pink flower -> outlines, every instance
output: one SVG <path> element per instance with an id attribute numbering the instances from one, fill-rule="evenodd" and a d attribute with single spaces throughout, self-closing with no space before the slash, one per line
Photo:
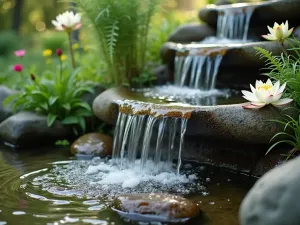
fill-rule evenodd
<path id="1" fill-rule="evenodd" d="M 56 55 L 58 56 L 62 56 L 63 54 L 62 48 L 61 50 L 60 48 L 56 50 Z"/>
<path id="2" fill-rule="evenodd" d="M 22 72 L 23 68 L 24 67 L 20 64 L 17 64 L 13 66 L 13 70 L 16 72 Z"/>
<path id="3" fill-rule="evenodd" d="M 15 51 L 15 55 L 18 57 L 23 57 L 26 53 L 27 52 L 23 49 Z"/>

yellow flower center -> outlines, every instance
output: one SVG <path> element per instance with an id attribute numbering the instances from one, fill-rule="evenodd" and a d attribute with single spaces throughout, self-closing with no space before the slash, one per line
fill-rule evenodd
<path id="1" fill-rule="evenodd" d="M 257 87 L 258 90 L 262 90 L 262 89 L 266 91 L 270 89 L 272 89 L 272 85 L 267 84 L 263 84 Z"/>

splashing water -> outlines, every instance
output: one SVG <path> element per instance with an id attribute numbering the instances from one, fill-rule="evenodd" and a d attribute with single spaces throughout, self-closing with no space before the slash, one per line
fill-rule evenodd
<path id="1" fill-rule="evenodd" d="M 122 167 L 119 169 L 125 169 L 135 167 L 136 160 L 140 157 L 140 170 L 142 171 L 147 167 L 149 162 L 153 162 L 156 169 L 156 173 L 167 171 L 171 171 L 174 157 L 178 156 L 178 162 L 176 169 L 177 174 L 179 174 L 181 163 L 181 155 L 187 123 L 187 118 L 175 118 L 163 116 L 161 117 L 156 117 L 149 115 L 132 115 L 124 113 L 119 113 L 115 131 L 115 135 L 113 151 L 113 158 L 114 162 Z M 177 140 L 175 135 L 179 135 L 179 143 L 175 144 Z M 163 166 L 156 166 L 163 162 L 164 162 Z M 179 133 L 176 132 L 179 125 Z"/>
<path id="2" fill-rule="evenodd" d="M 246 7 L 234 7 L 220 8 L 218 11 L 217 32 L 217 37 L 220 38 L 238 39 L 247 40 L 248 32 L 249 28 L 250 20 L 255 8 L 254 6 L 250 6 Z"/>

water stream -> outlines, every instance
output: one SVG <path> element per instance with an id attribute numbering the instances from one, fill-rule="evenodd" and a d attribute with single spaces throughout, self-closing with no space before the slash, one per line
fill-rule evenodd
<path id="1" fill-rule="evenodd" d="M 120 113 L 119 114 L 115 130 L 113 157 L 114 163 L 120 165 L 120 169 L 125 169 L 134 167 L 137 159 L 140 159 L 140 170 L 142 171 L 149 166 L 146 164 L 154 162 L 155 169 L 157 169 L 157 173 L 166 171 L 169 172 L 172 168 L 173 161 L 177 156 L 178 162 L 176 168 L 177 175 L 179 173 L 181 162 L 181 155 L 187 123 L 187 118 L 175 118 L 163 116 L 159 117 L 155 117 L 150 115 L 135 115 Z M 177 135 L 179 139 L 179 144 L 175 144 Z M 165 165 L 162 167 L 157 166 L 162 163 L 161 162 Z"/>
<path id="2" fill-rule="evenodd" d="M 212 47 L 209 48 L 209 55 L 206 51 L 207 46 L 203 45 L 203 51 L 198 51 L 202 48 L 194 49 L 182 49 L 180 46 L 177 50 L 177 53 L 175 57 L 174 84 L 181 87 L 188 87 L 196 89 L 205 90 L 209 91 L 214 89 L 216 85 L 216 78 L 224 55 L 226 50 L 226 46 L 222 48 L 220 45 L 214 48 Z M 217 33 L 217 37 L 211 42 L 204 40 L 199 43 L 203 44 L 219 44 L 217 43 L 223 44 L 224 40 L 233 41 L 238 41 L 243 42 L 247 41 L 250 20 L 255 9 L 254 5 L 247 5 L 249 6 L 235 7 L 220 7 L 218 10 Z"/>
<path id="3" fill-rule="evenodd" d="M 250 20 L 255 8 L 254 6 L 250 6 L 246 7 L 230 7 L 218 10 L 217 34 L 218 38 L 239 39 L 246 41 L 247 39 L 250 21 Z"/>

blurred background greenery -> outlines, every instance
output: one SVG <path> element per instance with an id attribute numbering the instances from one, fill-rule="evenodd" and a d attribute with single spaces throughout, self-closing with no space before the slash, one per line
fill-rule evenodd
<path id="1" fill-rule="evenodd" d="M 50 49 L 54 52 L 57 48 L 61 48 L 66 51 L 67 38 L 65 33 L 55 31 L 51 21 L 59 14 L 72 7 L 70 3 L 57 0 L 0 0 L 0 82 L 12 87 L 16 83 L 16 79 L 9 78 L 14 75 L 12 70 L 12 66 L 17 63 L 21 63 L 26 66 L 34 64 L 34 68 L 30 68 L 30 72 L 41 73 L 47 68 L 47 63 L 45 58 L 42 54 L 43 50 Z M 161 46 L 167 39 L 170 33 L 180 25 L 189 22 L 198 22 L 197 13 L 200 8 L 211 2 L 211 0 L 161 0 L 161 6 L 158 12 L 153 19 L 150 31 L 150 42 L 149 51 L 147 54 L 148 60 L 155 63 L 159 63 L 159 50 Z M 75 42 L 78 42 L 81 49 L 87 49 L 87 44 L 89 45 L 89 49 L 93 49 L 91 45 L 93 40 L 90 40 L 89 32 L 85 29 L 81 29 L 79 33 L 73 37 Z M 19 49 L 26 49 L 26 57 L 18 60 L 14 55 L 14 51 Z M 86 66 L 90 67 L 89 63 L 96 60 L 91 60 L 92 56 L 86 56 Z M 94 72 L 103 70 L 100 68 L 91 68 Z M 96 76 L 92 76 L 97 82 L 100 78 Z"/>

